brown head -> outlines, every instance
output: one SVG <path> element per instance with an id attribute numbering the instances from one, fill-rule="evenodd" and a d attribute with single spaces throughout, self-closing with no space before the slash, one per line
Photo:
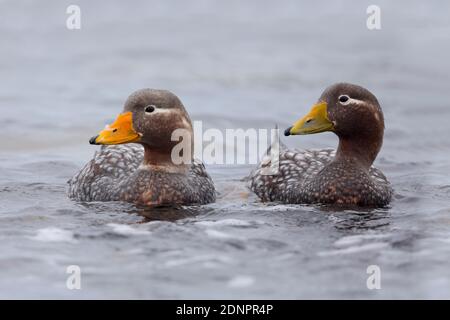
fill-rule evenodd
<path id="1" fill-rule="evenodd" d="M 123 111 L 117 118 L 115 122 L 108 126 L 96 136 L 90 139 L 91 144 L 111 145 L 129 143 L 139 143 L 143 145 L 145 149 L 145 161 L 150 164 L 158 164 L 164 162 L 171 162 L 171 153 L 173 149 L 181 140 L 173 139 L 173 134 L 176 129 L 180 133 L 177 137 L 181 136 L 190 140 L 190 151 L 189 159 L 192 159 L 193 147 L 193 132 L 191 120 L 179 98 L 172 93 L 166 90 L 142 89 L 131 94 L 126 101 L 124 107 Z"/>
<path id="2" fill-rule="evenodd" d="M 377 155 L 382 145 L 384 129 L 384 119 L 382 111 L 377 99 L 373 94 L 366 89 L 360 86 L 347 83 L 337 83 L 327 88 L 307 115 L 298 121 L 292 126 L 285 130 L 285 135 L 298 135 L 318 133 L 328 131 L 334 132 L 339 138 L 339 145 L 336 157 L 338 159 L 343 158 L 354 159 L 366 167 L 370 167 Z"/>

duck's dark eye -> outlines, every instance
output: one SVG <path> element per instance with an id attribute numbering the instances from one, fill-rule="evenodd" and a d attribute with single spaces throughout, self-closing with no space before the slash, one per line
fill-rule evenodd
<path id="1" fill-rule="evenodd" d="M 153 105 L 149 105 L 145 107 L 145 112 L 147 113 L 151 113 L 155 111 L 155 106 Z"/>
<path id="2" fill-rule="evenodd" d="M 342 103 L 344 103 L 348 101 L 349 99 L 350 98 L 346 95 L 342 95 L 340 96 L 339 96 L 338 100 Z"/>

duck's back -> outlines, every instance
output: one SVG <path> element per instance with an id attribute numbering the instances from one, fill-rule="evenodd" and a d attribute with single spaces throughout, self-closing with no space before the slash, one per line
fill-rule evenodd
<path id="1" fill-rule="evenodd" d="M 269 174 L 265 174 L 271 166 L 271 160 L 268 155 L 261 161 L 257 168 L 249 177 L 249 187 L 263 202 L 274 201 L 278 201 L 286 203 L 305 203 L 320 202 L 321 194 L 317 195 L 320 189 L 315 190 L 311 187 L 324 180 L 323 186 L 325 187 L 327 180 L 332 182 L 332 174 L 328 178 L 323 179 L 324 168 L 331 163 L 335 155 L 335 150 L 331 149 L 311 150 L 290 150 L 283 147 L 280 152 L 278 173 L 273 175 Z M 381 171 L 374 167 L 371 167 L 368 173 L 368 178 L 372 188 L 377 194 L 381 194 L 386 198 L 390 198 L 392 192 L 389 183 Z M 341 178 L 345 181 L 347 178 L 344 174 Z"/>
<path id="2" fill-rule="evenodd" d="M 282 146 L 279 157 L 279 164 L 277 174 L 266 174 L 271 171 L 267 169 L 271 168 L 271 159 L 269 155 L 265 156 L 254 171 L 249 175 L 249 187 L 263 202 L 274 201 L 286 202 L 289 195 L 302 189 L 303 185 L 315 177 L 320 170 L 331 161 L 335 154 L 334 149 L 310 150 L 290 150 Z"/>

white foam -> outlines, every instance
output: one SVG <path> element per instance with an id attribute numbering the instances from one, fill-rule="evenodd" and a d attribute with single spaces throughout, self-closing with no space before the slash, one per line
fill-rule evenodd
<path id="1" fill-rule="evenodd" d="M 110 227 L 111 227 L 113 232 L 117 234 L 124 235 L 136 236 L 137 235 L 147 235 L 151 234 L 151 232 L 147 230 L 143 230 L 132 227 L 130 225 L 120 224 L 110 223 L 106 225 Z"/>
<path id="2" fill-rule="evenodd" d="M 223 232 L 211 229 L 209 229 L 205 230 L 205 232 L 209 237 L 221 239 L 238 238 L 234 236 Z"/>
<path id="3" fill-rule="evenodd" d="M 384 242 L 377 242 L 359 246 L 354 246 L 343 249 L 334 250 L 321 252 L 318 253 L 318 256 L 330 256 L 335 255 L 352 254 L 372 250 L 377 250 L 385 248 L 390 245 L 389 244 Z"/>
<path id="4" fill-rule="evenodd" d="M 377 240 L 386 239 L 392 236 L 390 235 L 392 234 L 367 234 L 363 235 L 359 235 L 347 236 L 337 240 L 334 244 L 336 246 L 340 247 L 353 245 L 361 243 L 364 241 L 369 240 Z"/>
<path id="5" fill-rule="evenodd" d="M 165 264 L 166 267 L 177 267 L 189 264 L 195 264 L 202 263 L 203 265 L 206 263 L 216 263 L 229 264 L 233 262 L 233 261 L 234 260 L 227 256 L 209 255 L 201 255 L 197 256 L 191 256 L 191 257 L 175 259 L 166 261 Z"/>
<path id="6" fill-rule="evenodd" d="M 228 285 L 229 287 L 234 288 L 243 288 L 251 286 L 256 281 L 252 277 L 244 275 L 238 275 L 229 280 Z"/>
<path id="7" fill-rule="evenodd" d="M 34 237 L 32 237 L 33 240 L 45 242 L 77 242 L 74 238 L 73 232 L 66 230 L 53 227 L 51 227 L 47 228 L 39 229 Z"/>
<path id="8" fill-rule="evenodd" d="M 303 210 L 308 210 L 308 208 L 306 207 L 302 207 L 296 204 L 274 204 L 258 203 L 254 206 L 260 211 L 264 211 L 283 212 L 297 210 L 300 208 Z"/>
<path id="9" fill-rule="evenodd" d="M 210 221 L 200 221 L 196 222 L 197 225 L 206 226 L 208 227 L 213 226 L 250 226 L 253 224 L 249 222 L 248 221 L 236 219 L 222 219 L 224 220 Z"/>

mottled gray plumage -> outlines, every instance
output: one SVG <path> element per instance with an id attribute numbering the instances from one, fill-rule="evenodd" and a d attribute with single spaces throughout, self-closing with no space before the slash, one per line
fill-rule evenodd
<path id="1" fill-rule="evenodd" d="M 336 153 L 334 149 L 311 150 L 281 149 L 279 160 L 279 171 L 277 175 L 264 175 L 265 168 L 270 168 L 271 161 L 268 155 L 263 159 L 249 177 L 249 188 L 264 202 L 276 201 L 286 203 L 321 203 L 340 202 L 333 185 L 337 182 L 342 190 L 346 189 L 341 196 L 346 197 L 351 201 L 358 199 L 362 196 L 363 201 L 360 201 L 359 205 L 374 203 L 387 204 L 392 192 L 390 185 L 383 173 L 378 169 L 372 166 L 368 173 L 348 171 L 347 165 L 330 165 Z"/>
<path id="2" fill-rule="evenodd" d="M 69 188 L 68 193 L 69 197 L 81 201 L 124 201 L 147 205 L 182 204 L 203 204 L 215 201 L 214 185 L 202 162 L 194 160 L 187 173 L 173 173 L 155 170 L 146 166 L 141 166 L 144 158 L 144 148 L 137 144 L 128 144 L 126 145 L 102 146 L 100 151 L 96 152 L 93 159 L 86 164 L 69 182 Z"/>
<path id="3" fill-rule="evenodd" d="M 182 163 L 174 163 L 171 154 L 172 149 L 178 142 L 171 139 L 172 132 L 177 129 L 183 129 L 188 135 L 182 139 L 193 138 L 191 121 L 180 100 L 173 94 L 165 90 L 142 89 L 132 94 L 125 103 L 123 117 L 101 132 L 98 136 L 91 138 L 90 144 L 105 144 L 128 143 L 115 145 L 103 145 L 90 161 L 68 182 L 69 186 L 68 193 L 70 198 L 81 201 L 123 201 L 150 206 L 204 204 L 214 202 L 216 197 L 214 185 L 202 162 L 192 158 L 193 150 L 185 151 L 189 160 Z M 129 143 L 125 141 L 138 142 Z"/>
<path id="4" fill-rule="evenodd" d="M 322 122 L 317 120 L 320 107 L 299 121 L 303 127 L 295 128 L 301 132 L 296 134 L 306 134 L 327 131 L 333 131 L 339 138 L 339 146 L 337 151 L 331 149 L 317 150 L 288 150 L 285 146 L 280 146 L 279 171 L 276 175 L 264 175 L 271 164 L 271 158 L 267 155 L 249 177 L 249 188 L 256 193 L 262 201 L 277 201 L 285 203 L 312 203 L 335 204 L 366 206 L 385 206 L 390 202 L 393 192 L 389 182 L 380 170 L 371 166 L 382 145 L 384 126 L 383 114 L 376 98 L 370 92 L 363 88 L 355 85 L 344 83 L 339 83 L 327 88 L 319 99 L 316 105 L 327 103 L 327 115 Z M 293 126 L 285 130 L 286 135 L 291 135 Z M 349 96 L 342 102 L 338 101 L 343 95 Z M 324 127 L 325 120 L 332 128 Z"/>

